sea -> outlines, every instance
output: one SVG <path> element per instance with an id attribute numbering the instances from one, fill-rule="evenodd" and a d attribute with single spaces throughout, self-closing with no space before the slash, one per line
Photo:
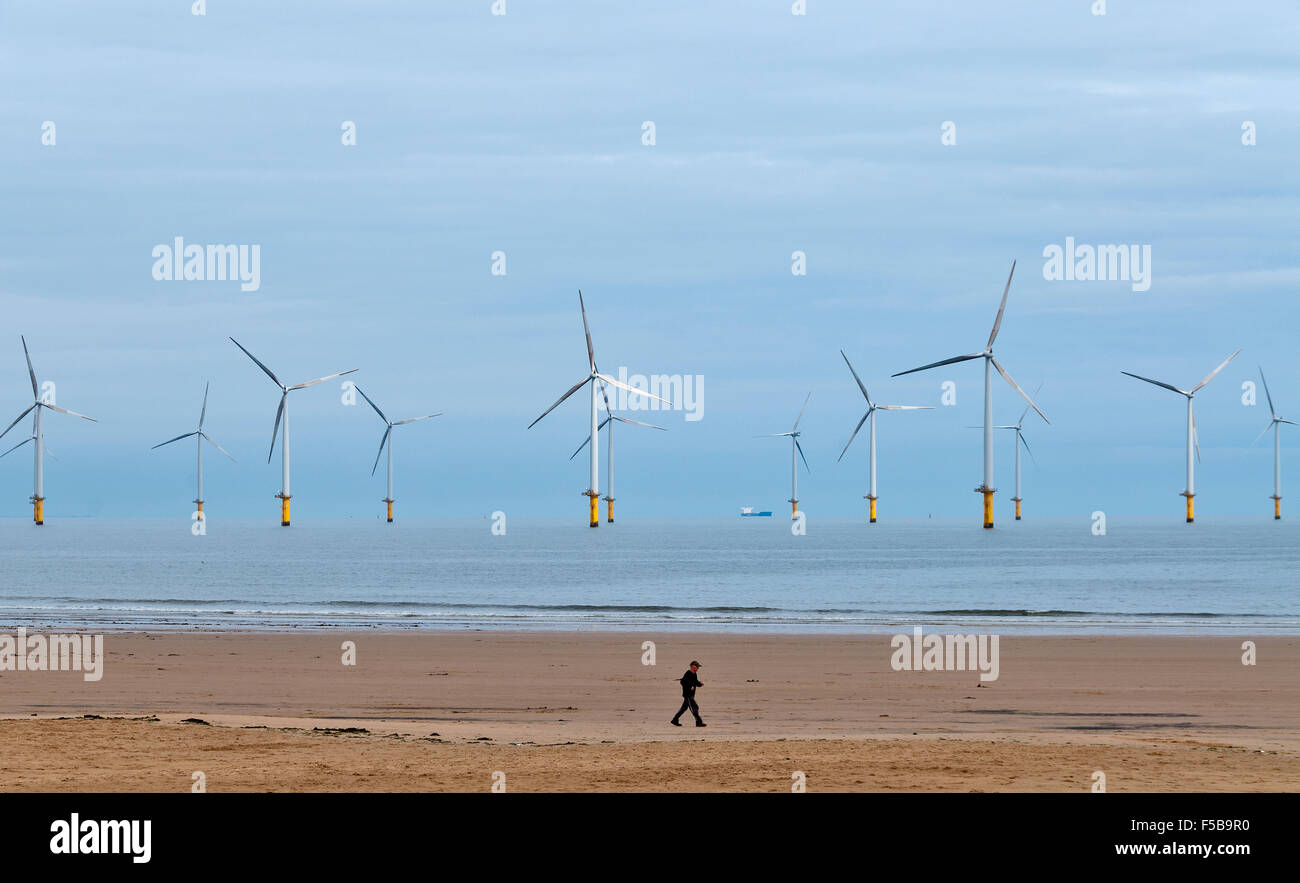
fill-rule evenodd
<path id="1" fill-rule="evenodd" d="M 374 519 L 301 520 L 288 529 L 269 519 L 224 519 L 210 515 L 202 536 L 184 519 L 56 519 L 38 528 L 23 518 L 0 519 L 0 625 L 33 629 L 298 629 L 607 630 L 805 633 L 898 633 L 912 629 L 1014 633 L 1294 634 L 1300 631 L 1300 521 L 1208 517 L 1191 526 L 1175 518 L 1109 518 L 1102 534 L 1091 517 L 1006 520 L 990 531 L 969 519 L 897 519 L 871 525 L 859 518 L 807 518 L 806 533 L 797 536 L 788 517 L 628 519 L 594 529 L 571 519 Z"/>

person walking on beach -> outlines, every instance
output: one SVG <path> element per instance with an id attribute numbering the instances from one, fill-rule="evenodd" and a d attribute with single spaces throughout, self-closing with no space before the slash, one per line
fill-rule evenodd
<path id="1" fill-rule="evenodd" d="M 679 681 L 682 687 L 683 703 L 671 721 L 673 726 L 682 726 L 678 719 L 689 709 L 694 717 L 697 727 L 707 726 L 702 720 L 699 713 L 699 709 L 694 697 L 697 688 L 703 686 L 702 682 L 698 679 L 697 674 L 701 666 L 698 661 L 691 661 L 688 671 L 683 676 Z"/>

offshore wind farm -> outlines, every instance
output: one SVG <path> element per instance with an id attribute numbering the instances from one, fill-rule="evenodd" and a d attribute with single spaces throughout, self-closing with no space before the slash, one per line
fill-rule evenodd
<path id="1" fill-rule="evenodd" d="M 1300 447 L 1296 223 L 1300 7 L 1278 1 L 1154 3 L 851 4 L 344 3 L 6 3 L 0 20 L 0 513 L 0 792 L 505 792 L 753 792 L 1113 792 L 1115 797 L 970 827 L 950 805 L 882 832 L 887 853 L 1020 859 L 1026 842 L 1057 850 L 1036 871 L 1112 850 L 1109 820 L 1136 842 L 1125 793 L 1184 791 L 1190 808 L 1149 817 L 1259 822 L 1222 834 L 1242 846 L 1287 824 L 1203 803 L 1208 792 L 1300 791 L 1300 520 L 1282 499 Z M 371 864 L 429 844 L 427 819 L 373 812 L 235 814 L 220 832 L 193 796 L 164 818 L 121 802 L 112 818 L 155 819 L 158 863 L 228 853 L 251 867 L 330 858 L 350 836 Z M 500 820 L 492 803 L 478 837 L 576 826 L 563 812 Z M 9 838 L 48 854 L 49 836 L 23 822 Z M 794 839 L 833 843 L 795 807 Z M 480 818 L 452 809 L 452 829 Z M 678 823 L 707 837 L 707 819 Z"/>

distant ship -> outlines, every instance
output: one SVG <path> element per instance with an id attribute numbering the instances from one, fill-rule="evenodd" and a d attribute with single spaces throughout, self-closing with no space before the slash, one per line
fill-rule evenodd
<path id="1" fill-rule="evenodd" d="M 741 507 L 741 517 L 771 517 L 772 513 L 771 511 L 763 511 L 755 512 L 752 507 Z"/>

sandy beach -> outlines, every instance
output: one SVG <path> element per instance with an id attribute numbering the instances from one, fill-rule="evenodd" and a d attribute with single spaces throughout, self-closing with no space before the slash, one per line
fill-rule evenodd
<path id="1" fill-rule="evenodd" d="M 327 632 L 106 633 L 103 680 L 87 683 L 80 672 L 0 672 L 0 791 L 189 791 L 193 773 L 203 772 L 208 791 L 487 791 L 500 771 L 509 791 L 789 791 L 796 771 L 814 791 L 1089 791 L 1099 770 L 1109 791 L 1300 791 L 1300 637 L 1002 636 L 998 679 L 982 682 L 976 671 L 893 671 L 889 637 L 536 632 Z M 708 728 L 668 726 L 681 698 L 677 681 L 692 658 L 702 660 L 700 703 Z M 1242 640 L 1256 641 L 1258 664 L 1242 665 Z M 343 665 L 344 641 L 356 642 L 356 665 Z M 656 665 L 643 665 L 644 641 L 655 642 Z"/>

